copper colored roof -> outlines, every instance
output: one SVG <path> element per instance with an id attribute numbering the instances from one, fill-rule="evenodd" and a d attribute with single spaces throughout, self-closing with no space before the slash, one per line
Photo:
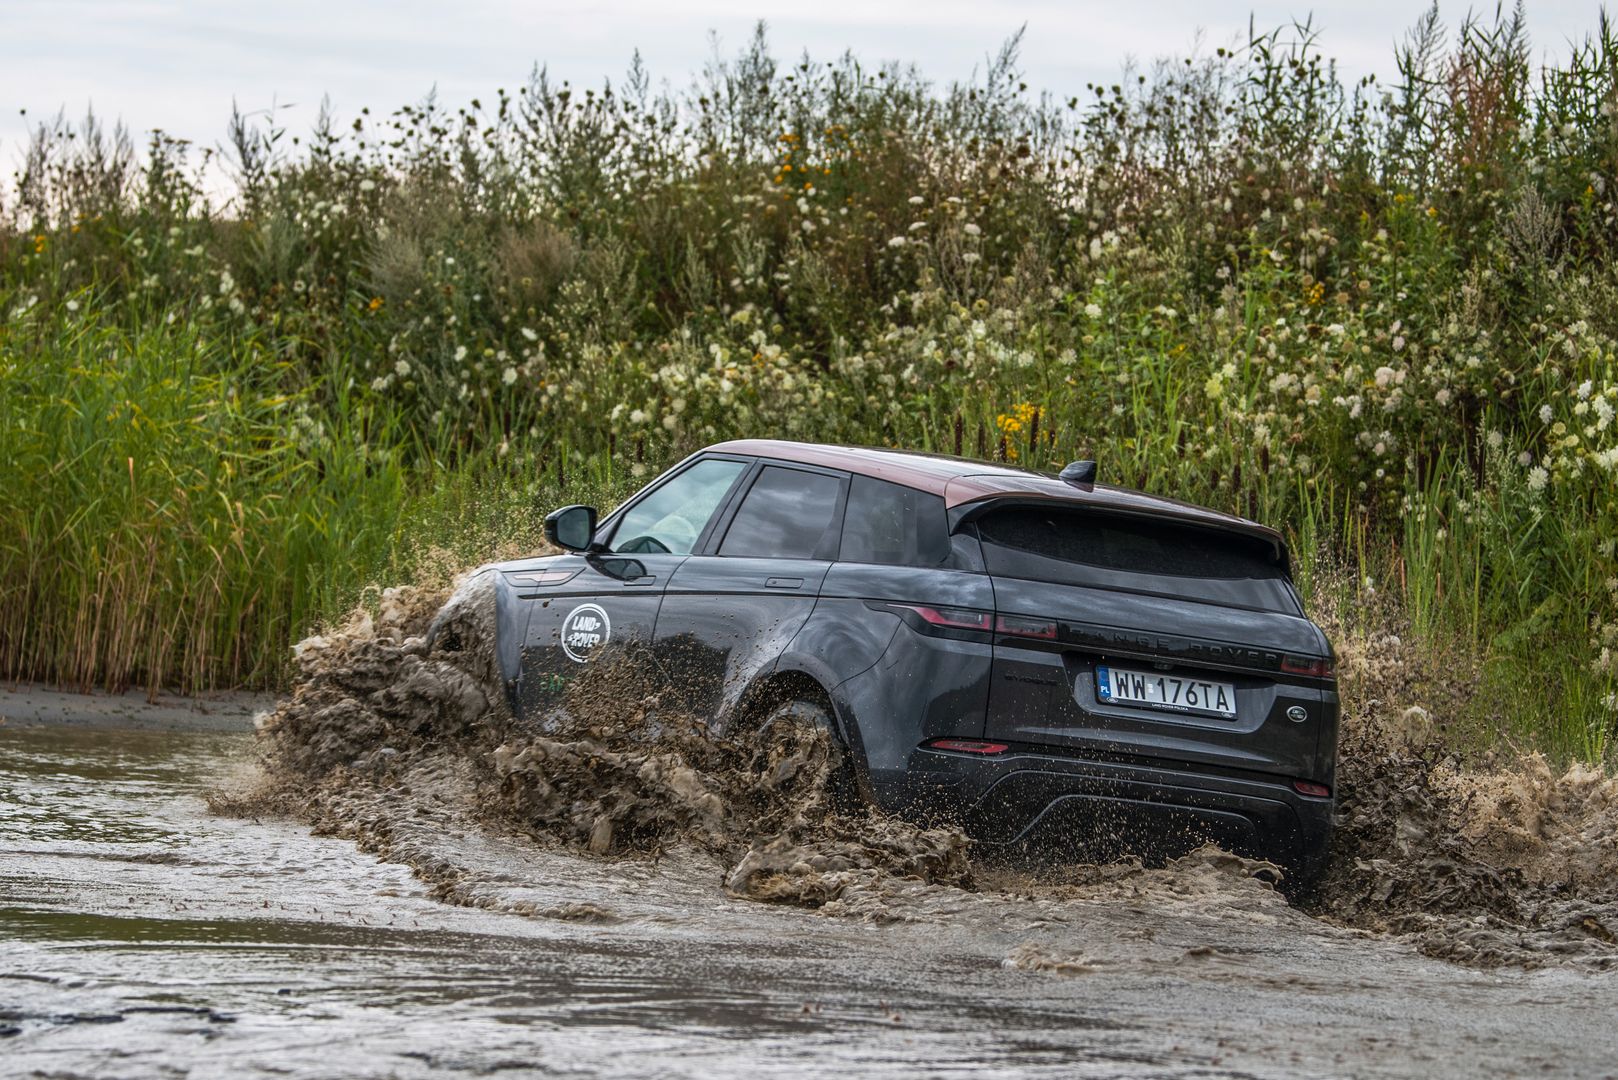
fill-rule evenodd
<path id="1" fill-rule="evenodd" d="M 973 503 L 1006 500 L 1061 501 L 1116 512 L 1159 517 L 1262 537 L 1284 552 L 1283 540 L 1277 531 L 1246 519 L 1169 498 L 1105 484 L 1071 485 L 1048 474 L 1000 464 L 916 452 L 747 438 L 708 446 L 710 452 L 729 453 L 832 468 L 885 480 L 942 496 L 948 509 L 970 508 Z"/>

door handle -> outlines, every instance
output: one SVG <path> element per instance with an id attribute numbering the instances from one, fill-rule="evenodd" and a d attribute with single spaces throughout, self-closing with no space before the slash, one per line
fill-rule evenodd
<path id="1" fill-rule="evenodd" d="M 767 588 L 784 589 L 797 589 L 802 587 L 804 580 L 800 577 L 771 577 L 766 579 L 765 584 Z"/>

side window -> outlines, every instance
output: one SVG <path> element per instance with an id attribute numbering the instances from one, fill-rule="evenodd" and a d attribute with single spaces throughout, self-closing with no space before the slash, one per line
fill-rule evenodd
<path id="1" fill-rule="evenodd" d="M 737 557 L 813 558 L 821 549 L 837 508 L 841 481 L 835 476 L 772 466 L 764 468 L 744 498 L 726 534 L 718 555 Z"/>
<path id="2" fill-rule="evenodd" d="M 926 567 L 940 566 L 948 560 L 951 551 L 944 500 L 938 496 L 864 476 L 854 476 L 851 485 L 839 560 L 849 562 Z"/>
<path id="3" fill-rule="evenodd" d="M 697 462 L 659 487 L 628 510 L 615 529 L 611 551 L 632 554 L 689 554 L 709 521 L 738 477 L 747 466 L 745 462 L 715 459 Z"/>

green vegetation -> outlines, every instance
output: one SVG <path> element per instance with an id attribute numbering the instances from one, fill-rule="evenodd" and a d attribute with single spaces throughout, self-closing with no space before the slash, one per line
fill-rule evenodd
<path id="1" fill-rule="evenodd" d="M 1424 649 L 1477 675 L 1462 726 L 1599 758 L 1618 717 L 1618 423 L 1618 213 L 1618 33 L 1605 21 L 1555 69 L 1534 70 L 1520 16 L 1445 30 L 1431 11 L 1399 49 L 1397 86 L 1344 85 L 1305 26 L 1147 72 L 1066 102 L 1037 98 L 1018 82 L 1014 41 L 974 84 L 936 88 L 908 69 L 868 70 L 853 58 L 780 66 L 759 39 L 678 95 L 654 94 L 638 61 L 620 85 L 580 91 L 536 75 L 519 92 L 451 111 L 434 101 L 292 139 L 269 117 L 234 117 L 229 153 L 216 158 L 155 134 L 144 156 L 95 124 L 42 126 L 0 211 L 0 673 L 75 683 L 273 683 L 297 634 L 382 580 L 532 542 L 536 508 L 589 491 L 607 501 L 679 454 L 728 435 L 768 435 L 905 446 L 1048 466 L 1095 455 L 1105 478 L 1242 512 L 1289 530 L 1315 604 L 1347 614 L 1394 593 Z M 206 199 L 201 176 L 224 167 L 235 182 L 230 200 Z"/>

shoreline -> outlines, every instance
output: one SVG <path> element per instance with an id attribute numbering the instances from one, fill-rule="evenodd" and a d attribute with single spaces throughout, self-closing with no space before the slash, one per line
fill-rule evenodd
<path id="1" fill-rule="evenodd" d="M 254 715 L 275 706 L 276 696 L 266 693 L 230 691 L 189 696 L 165 691 L 151 698 L 143 689 L 114 694 L 98 691 L 86 693 L 43 685 L 25 683 L 0 686 L 0 730 L 53 726 L 185 732 L 252 732 Z"/>

